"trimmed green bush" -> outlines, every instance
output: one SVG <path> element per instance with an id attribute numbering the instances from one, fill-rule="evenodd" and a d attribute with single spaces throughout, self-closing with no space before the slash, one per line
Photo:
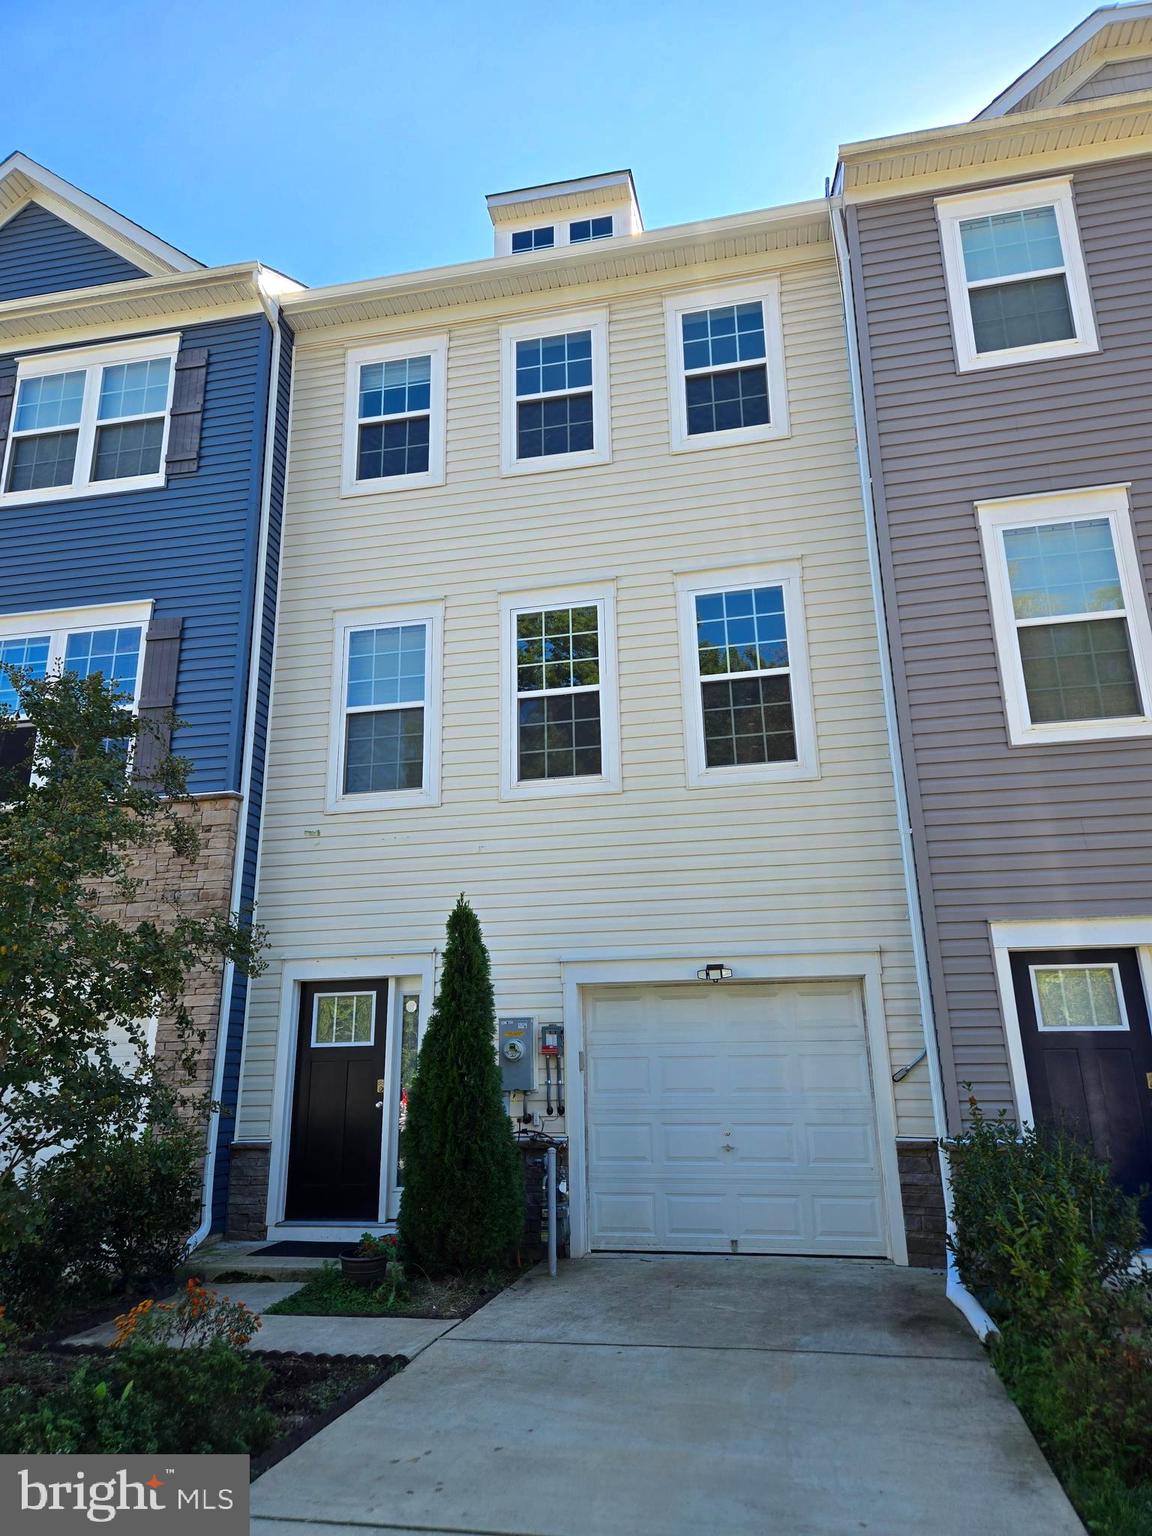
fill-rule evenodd
<path id="1" fill-rule="evenodd" d="M 404 1147 L 404 1181 L 398 1227 L 405 1261 L 431 1272 L 492 1270 L 510 1262 L 522 1238 L 524 1222 L 522 1167 L 503 1099 L 495 1048 L 495 1015 L 489 958 L 476 914 L 461 895 L 449 918 L 440 984 L 419 1055 L 416 1075 L 409 1094 Z"/>

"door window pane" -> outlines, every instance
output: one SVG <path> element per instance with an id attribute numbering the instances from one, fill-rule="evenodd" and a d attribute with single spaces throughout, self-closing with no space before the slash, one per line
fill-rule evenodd
<path id="1" fill-rule="evenodd" d="M 1031 967 L 1041 1029 L 1048 1030 L 1124 1029 L 1128 1027 L 1115 966 L 1094 967 Z"/>
<path id="2" fill-rule="evenodd" d="M 351 994 L 321 994 L 316 997 L 314 1005 L 312 1045 L 365 1045 L 373 1043 L 375 995 L 368 993 Z"/>

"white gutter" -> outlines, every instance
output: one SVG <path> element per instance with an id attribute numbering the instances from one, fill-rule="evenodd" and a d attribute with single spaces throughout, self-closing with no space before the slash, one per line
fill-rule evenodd
<path id="1" fill-rule="evenodd" d="M 280 326 L 273 320 L 273 329 L 256 570 L 254 586 L 246 710 L 243 739 L 244 759 L 229 911 L 237 912 L 241 897 L 253 768 L 253 745 L 258 694 L 264 595 L 267 571 L 273 460 L 279 392 L 281 341 Z M 212 1090 L 213 1105 L 218 1105 L 222 1093 L 235 971 L 234 961 L 227 960 L 223 973 Z M 189 1240 L 190 1251 L 199 1246 L 211 1231 L 213 1190 L 220 1111 L 214 1106 L 209 1121 L 200 1224 Z"/>
<path id="2" fill-rule="evenodd" d="M 857 338 L 854 289 L 843 219 L 844 200 L 839 197 L 827 200 L 841 283 L 860 483 L 864 506 L 868 559 L 879 650 L 883 699 L 916 976 L 934 1116 L 938 1139 L 947 1136 L 947 1122 L 922 915 L 911 834 L 911 824 L 902 758 L 881 571 L 871 465 L 866 435 L 862 375 Z M 946 1297 L 959 1309 L 982 1341 L 998 1331 L 992 1319 L 959 1278 L 951 1250 L 947 1252 Z M 948 1235 L 955 1233 L 952 1194 L 946 1155 L 941 1146 L 938 1150 Z"/>

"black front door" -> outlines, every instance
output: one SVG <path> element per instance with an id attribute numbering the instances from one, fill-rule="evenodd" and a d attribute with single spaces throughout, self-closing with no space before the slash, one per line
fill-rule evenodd
<path id="1" fill-rule="evenodd" d="M 1062 1126 L 1091 1145 L 1099 1157 L 1111 1164 L 1117 1182 L 1131 1193 L 1152 1182 L 1152 1030 L 1137 954 L 1133 949 L 1093 949 L 1015 953 L 1012 957 L 1012 974 L 1035 1122 Z M 1146 1228 L 1152 1224 L 1152 1202 L 1148 1200 L 1144 1212 Z"/>
<path id="2" fill-rule="evenodd" d="M 292 1220 L 376 1222 L 379 1213 L 382 1125 L 388 1006 L 388 982 L 308 983 L 301 987 L 292 1124 L 285 1215 Z"/>

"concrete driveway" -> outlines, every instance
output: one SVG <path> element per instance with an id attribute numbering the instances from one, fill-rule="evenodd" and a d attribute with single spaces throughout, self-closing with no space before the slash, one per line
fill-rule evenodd
<path id="1" fill-rule="evenodd" d="M 555 1282 L 537 1271 L 427 1347 L 410 1367 L 261 1478 L 252 1489 L 254 1536 L 348 1536 L 349 1529 L 487 1536 L 822 1536 L 869 1532 L 881 1536 L 1066 1536 L 1084 1531 L 962 1317 L 945 1301 L 940 1275 L 865 1262 L 755 1258 L 602 1256 L 567 1263 Z"/>

